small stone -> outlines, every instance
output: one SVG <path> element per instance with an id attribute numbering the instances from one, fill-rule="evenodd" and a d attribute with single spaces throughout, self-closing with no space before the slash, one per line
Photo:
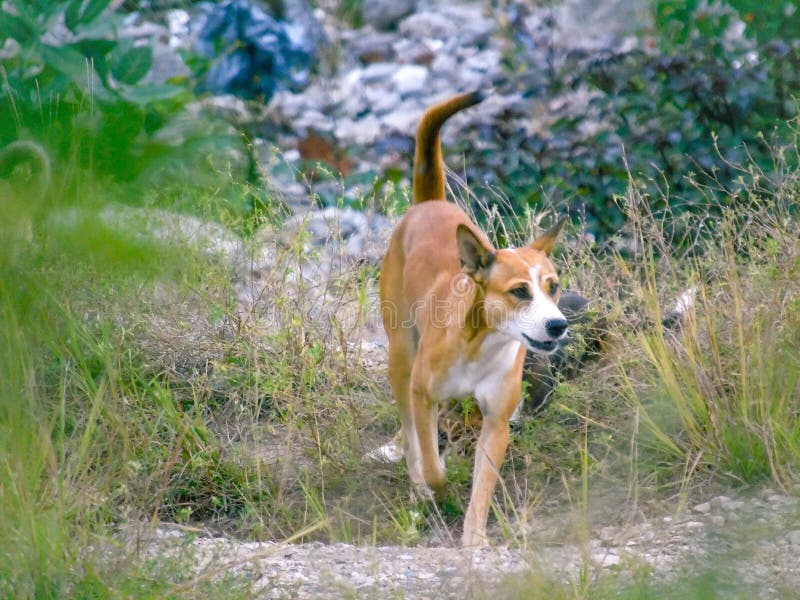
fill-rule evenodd
<path id="1" fill-rule="evenodd" d="M 793 546 L 800 547 L 800 530 L 795 530 L 790 532 L 787 536 L 789 543 Z"/>
<path id="2" fill-rule="evenodd" d="M 456 38 L 458 34 L 458 24 L 452 20 L 440 14 L 432 12 L 419 12 L 408 17 L 399 24 L 398 29 L 402 36 L 406 37 L 419 39 L 432 38 L 447 40 Z"/>
<path id="3" fill-rule="evenodd" d="M 425 88 L 425 83 L 428 77 L 428 69 L 420 65 L 402 65 L 393 73 L 392 78 L 397 92 L 404 96 L 421 92 Z"/>
<path id="4" fill-rule="evenodd" d="M 337 139 L 358 144 L 371 144 L 381 135 L 381 123 L 374 115 L 369 114 L 359 120 L 343 119 L 338 122 L 336 126 L 335 133 Z"/>
<path id="5" fill-rule="evenodd" d="M 603 542 L 608 542 L 612 541 L 615 537 L 617 533 L 617 528 L 612 526 L 606 526 L 601 529 L 598 533 L 599 539 Z"/>
<path id="6" fill-rule="evenodd" d="M 375 84 L 380 82 L 384 82 L 390 79 L 397 69 L 396 64 L 385 62 L 376 62 L 369 65 L 362 70 L 360 70 L 358 78 L 365 84 Z"/>
<path id="7" fill-rule="evenodd" d="M 727 510 L 731 511 L 735 511 L 740 509 L 745 506 L 745 502 L 740 500 L 733 500 L 726 506 Z"/>
<path id="8" fill-rule="evenodd" d="M 705 503 L 697 504 L 693 509 L 694 511 L 702 514 L 706 514 L 710 512 L 711 508 L 711 504 L 708 502 L 703 502 Z"/>
<path id="9" fill-rule="evenodd" d="M 500 63 L 502 58 L 500 54 L 497 50 L 487 50 L 469 57 L 464 62 L 464 67 L 473 70 L 484 73 L 488 72 L 497 67 Z"/>
<path id="10" fill-rule="evenodd" d="M 368 86 L 364 91 L 365 98 L 370 107 L 371 112 L 376 115 L 380 116 L 394 111 L 401 101 L 400 95 L 396 92 L 377 87 Z"/>
<path id="11" fill-rule="evenodd" d="M 732 501 L 729 497 L 722 495 L 715 497 L 710 501 L 712 507 L 717 508 L 723 509 L 727 509 Z"/>
<path id="12" fill-rule="evenodd" d="M 602 567 L 609 567 L 617 565 L 620 563 L 620 556 L 614 553 L 610 552 L 596 552 L 591 555 L 591 560 L 595 563 Z"/>
<path id="13" fill-rule="evenodd" d="M 390 33 L 374 32 L 365 29 L 362 35 L 356 36 L 350 43 L 349 47 L 355 57 L 365 65 L 376 63 L 387 63 L 395 59 L 396 55 L 393 45 L 396 36 Z"/>
<path id="14" fill-rule="evenodd" d="M 365 25 L 370 25 L 376 29 L 389 29 L 397 25 L 402 18 L 412 13 L 416 7 L 416 0 L 362 0 L 361 7 L 361 13 L 362 19 Z"/>
<path id="15" fill-rule="evenodd" d="M 710 522 L 714 525 L 718 527 L 721 527 L 725 525 L 725 519 L 723 516 L 719 515 L 712 515 L 710 518 Z"/>
<path id="16" fill-rule="evenodd" d="M 422 114 L 422 108 L 415 102 L 409 100 L 401 104 L 393 111 L 384 115 L 381 120 L 385 129 L 391 131 L 396 131 L 400 133 L 407 134 L 413 132 Z"/>

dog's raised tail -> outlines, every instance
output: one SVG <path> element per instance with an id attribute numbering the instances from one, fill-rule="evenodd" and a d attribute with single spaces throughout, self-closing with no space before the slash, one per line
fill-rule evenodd
<path id="1" fill-rule="evenodd" d="M 417 130 L 413 175 L 413 202 L 418 203 L 430 200 L 443 200 L 445 196 L 445 177 L 440 138 L 440 130 L 445 121 L 456 113 L 480 102 L 487 96 L 485 91 L 473 91 L 460 94 L 430 107 L 423 115 Z"/>

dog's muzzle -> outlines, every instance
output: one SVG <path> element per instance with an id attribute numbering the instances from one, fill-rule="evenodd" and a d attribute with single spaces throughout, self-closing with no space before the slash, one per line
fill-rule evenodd
<path id="1" fill-rule="evenodd" d="M 522 334 L 531 350 L 535 352 L 549 354 L 555 351 L 559 347 L 558 340 L 566 335 L 568 324 L 567 320 L 562 318 L 549 319 L 545 324 L 545 330 L 550 339 L 544 340 L 538 340 L 524 334 Z"/>

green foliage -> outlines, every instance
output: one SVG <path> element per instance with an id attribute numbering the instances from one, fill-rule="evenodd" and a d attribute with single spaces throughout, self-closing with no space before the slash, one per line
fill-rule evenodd
<path id="1" fill-rule="evenodd" d="M 728 0 L 724 2 L 711 3 L 706 0 L 660 0 L 655 3 L 655 24 L 661 35 L 660 43 L 665 44 L 676 42 L 681 45 L 694 38 L 716 39 L 720 44 L 727 29 L 738 19 L 745 25 L 744 34 L 762 44 L 779 40 L 787 41 L 800 39 L 800 13 L 794 3 L 784 0 L 765 2 L 757 0 Z"/>
<path id="2" fill-rule="evenodd" d="M 21 1 L 4 3 L 0 13 L 0 42 L 9 49 L 0 63 L 2 78 L 0 101 L 3 113 L 13 117 L 0 120 L 0 146 L 22 137 L 33 137 L 61 157 L 68 157 L 76 166 L 123 179 L 130 179 L 169 149 L 168 144 L 158 140 L 155 133 L 191 99 L 185 88 L 174 84 L 154 84 L 142 82 L 152 66 L 152 47 L 136 46 L 132 39 L 115 37 L 124 15 L 109 10 L 109 0 L 64 0 L 53 2 L 25 2 Z"/>
<path id="3" fill-rule="evenodd" d="M 800 321 L 796 303 L 785 299 L 797 297 L 800 274 L 800 251 L 797 216 L 792 216 L 790 204 L 765 200 L 723 209 L 712 239 L 702 243 L 701 257 L 680 269 L 697 296 L 695 306 L 687 313 L 682 329 L 673 336 L 660 328 L 638 334 L 632 353 L 644 352 L 645 360 L 636 376 L 626 379 L 626 395 L 642 417 L 642 446 L 654 452 L 653 461 L 674 466 L 677 459 L 695 468 L 749 484 L 770 480 L 784 486 L 790 485 L 800 463 L 800 420 L 796 411 L 800 388 Z M 644 285 L 640 292 L 652 321 L 660 322 L 662 314 L 657 292 L 661 268 L 652 258 L 656 244 L 666 256 L 660 257 L 661 266 L 676 259 L 654 228 L 644 239 L 645 255 L 639 266 Z"/>
<path id="4" fill-rule="evenodd" d="M 351 26 L 355 28 L 361 27 L 363 24 L 362 7 L 362 0 L 340 0 L 336 7 L 336 15 Z"/>
<path id="5" fill-rule="evenodd" d="M 585 216 L 588 230 L 604 239 L 620 229 L 626 218 L 616 199 L 626 194 L 630 174 L 646 188 L 657 216 L 673 215 L 675 244 L 688 234 L 682 217 L 710 210 L 703 189 L 718 182 L 733 189 L 741 173 L 735 165 L 752 162 L 761 167 L 767 180 L 780 177 L 773 164 L 770 144 L 788 140 L 800 90 L 800 14 L 785 2 L 718 2 L 665 0 L 654 3 L 654 29 L 643 36 L 642 50 L 569 55 L 549 79 L 547 93 L 568 94 L 577 89 L 595 93 L 582 113 L 558 117 L 546 132 L 531 134 L 505 130 L 497 145 L 512 150 L 487 152 L 477 158 L 494 172 L 505 195 L 513 200 L 513 210 L 517 215 L 528 206 L 546 201 L 567 205 L 572 212 Z M 517 63 L 519 87 L 542 84 Z M 723 206 L 731 200 L 720 196 L 717 200 Z"/>

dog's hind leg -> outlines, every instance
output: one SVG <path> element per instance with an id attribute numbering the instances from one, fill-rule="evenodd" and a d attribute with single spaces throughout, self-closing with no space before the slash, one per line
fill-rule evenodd
<path id="1" fill-rule="evenodd" d="M 424 382 L 420 381 L 420 376 L 415 369 L 412 373 L 410 391 L 410 401 L 413 414 L 414 426 L 419 446 L 422 474 L 426 485 L 437 495 L 443 491 L 445 484 L 445 471 L 438 450 L 438 421 L 439 405 L 435 398 L 430 395 Z"/>
<path id="2" fill-rule="evenodd" d="M 401 420 L 401 429 L 400 436 L 410 478 L 414 486 L 418 488 L 425 485 L 422 470 L 418 437 L 415 428 L 410 396 L 410 386 L 411 374 L 416 348 L 415 341 L 411 333 L 400 330 L 392 330 L 390 336 L 388 367 L 390 383 Z"/>

